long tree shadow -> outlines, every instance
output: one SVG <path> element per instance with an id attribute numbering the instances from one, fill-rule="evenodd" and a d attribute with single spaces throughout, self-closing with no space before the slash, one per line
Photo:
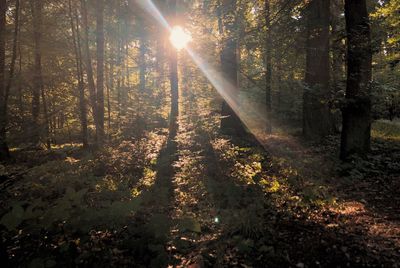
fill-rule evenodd
<path id="1" fill-rule="evenodd" d="M 166 245 L 169 240 L 169 234 L 172 224 L 171 213 L 173 209 L 172 198 L 173 200 L 173 185 L 172 183 L 175 173 L 173 165 L 178 158 L 177 144 L 176 139 L 176 131 L 171 130 L 165 145 L 161 150 L 157 159 L 156 169 L 156 177 L 154 183 L 151 188 L 141 194 L 141 207 L 135 214 L 134 221 L 128 227 L 129 237 L 123 243 L 125 248 L 134 256 L 135 264 L 147 267 L 164 267 L 171 262 L 171 257 L 167 250 Z"/>
<path id="2" fill-rule="evenodd" d="M 204 147 L 204 155 L 207 164 L 205 185 L 218 211 L 222 227 L 222 232 L 219 238 L 210 248 L 215 247 L 218 256 L 214 261 L 216 265 L 228 265 L 235 260 L 234 254 L 237 259 L 247 260 L 247 265 L 254 265 L 258 267 L 269 265 L 273 267 L 280 266 L 339 267 L 390 266 L 397 262 L 398 254 L 392 250 L 396 247 L 387 242 L 388 247 L 378 248 L 369 244 L 372 240 L 377 242 L 380 238 L 370 234 L 367 230 L 359 230 L 350 231 L 340 226 L 346 223 L 325 224 L 308 217 L 308 212 L 301 207 L 291 206 L 290 201 L 280 198 L 274 193 L 270 193 L 261 188 L 259 183 L 247 184 L 236 181 L 229 172 L 229 164 L 221 162 L 221 157 L 217 154 L 205 133 L 200 133 Z M 222 242 L 225 246 L 216 246 Z M 330 215 L 326 215 L 328 222 Z M 292 191 L 289 187 L 286 191 Z M 267 163 L 269 161 L 266 154 Z M 231 250 L 236 247 L 236 251 Z"/>

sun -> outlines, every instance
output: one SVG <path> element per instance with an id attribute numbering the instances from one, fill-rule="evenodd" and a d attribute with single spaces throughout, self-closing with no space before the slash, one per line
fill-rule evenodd
<path id="1" fill-rule="evenodd" d="M 191 35 L 180 26 L 174 26 L 171 31 L 170 40 L 170 41 L 175 48 L 179 50 L 186 47 L 187 45 L 192 39 Z"/>

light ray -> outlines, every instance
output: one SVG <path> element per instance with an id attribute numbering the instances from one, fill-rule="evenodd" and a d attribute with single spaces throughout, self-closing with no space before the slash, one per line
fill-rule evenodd
<path id="1" fill-rule="evenodd" d="M 243 96 L 241 97 L 242 101 L 240 101 L 237 90 L 236 86 L 229 82 L 224 76 L 208 63 L 200 57 L 192 50 L 190 48 L 186 48 L 188 53 L 199 68 L 218 92 L 238 116 L 241 120 L 244 125 L 257 137 L 256 133 L 266 125 L 266 119 L 255 106 L 251 105 L 249 101 L 244 101 L 245 97 Z"/>
<path id="2" fill-rule="evenodd" d="M 152 16 L 164 27 L 169 31 L 173 30 L 171 28 L 171 27 L 167 21 L 156 6 L 151 0 L 135 0 L 142 8 Z"/>
<path id="3" fill-rule="evenodd" d="M 250 130 L 257 139 L 259 138 L 257 133 L 264 128 L 266 124 L 266 120 L 263 112 L 259 111 L 254 105 L 251 105 L 249 101 L 242 101 L 246 99 L 242 95 L 240 102 L 236 86 L 231 83 L 218 71 L 207 62 L 197 55 L 193 50 L 186 46 L 184 47 L 188 54 L 221 96 L 238 116 L 246 127 Z M 140 5 L 164 27 L 170 32 L 173 31 L 171 27 L 158 9 L 151 0 L 136 0 Z"/>

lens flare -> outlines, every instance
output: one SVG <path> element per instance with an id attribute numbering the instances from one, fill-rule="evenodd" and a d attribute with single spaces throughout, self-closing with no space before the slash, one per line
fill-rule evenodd
<path id="1" fill-rule="evenodd" d="M 176 49 L 180 50 L 186 47 L 187 45 L 192 39 L 191 35 L 180 26 L 174 26 L 171 31 L 170 37 L 170 41 L 172 44 Z"/>
<path id="2" fill-rule="evenodd" d="M 140 5 L 164 27 L 170 32 L 170 41 L 178 50 L 184 48 L 199 68 L 218 92 L 229 105 L 254 136 L 256 138 L 260 140 L 260 130 L 264 128 L 266 121 L 264 114 L 264 109 L 261 107 L 256 107 L 248 97 L 238 95 L 235 83 L 224 78 L 224 75 L 192 50 L 186 45 L 192 40 L 191 35 L 180 26 L 176 26 L 172 28 L 170 26 L 159 10 L 151 0 L 136 0 Z"/>

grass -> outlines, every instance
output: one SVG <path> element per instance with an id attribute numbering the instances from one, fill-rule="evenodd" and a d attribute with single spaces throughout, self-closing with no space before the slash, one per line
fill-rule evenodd
<path id="1" fill-rule="evenodd" d="M 378 120 L 378 121 L 373 122 L 372 127 L 372 132 L 371 130 L 372 137 L 387 140 L 400 141 L 400 121 L 399 121 Z"/>

